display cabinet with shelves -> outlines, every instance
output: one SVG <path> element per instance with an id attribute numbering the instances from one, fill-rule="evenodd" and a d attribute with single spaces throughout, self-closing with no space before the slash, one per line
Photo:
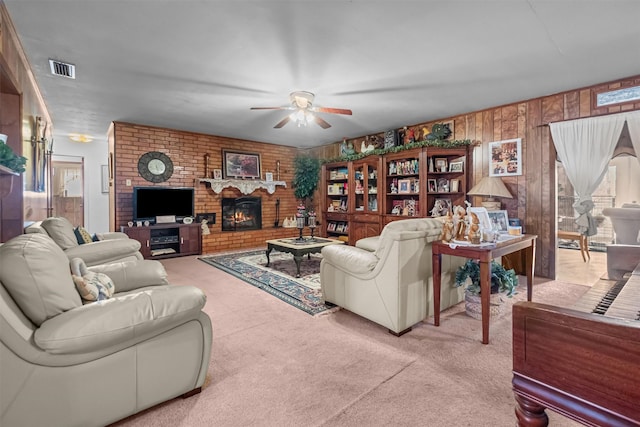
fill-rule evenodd
<path id="1" fill-rule="evenodd" d="M 381 170 L 380 172 L 382 162 L 380 156 L 370 156 L 360 160 L 353 162 L 353 192 L 354 208 L 351 218 L 351 228 L 349 232 L 349 243 L 354 244 L 359 239 L 379 235 L 381 230 L 380 212 L 382 207 L 380 196 L 383 192 L 381 186 L 383 181 Z"/>
<path id="2" fill-rule="evenodd" d="M 426 170 L 426 166 L 422 148 L 388 154 L 383 156 L 383 168 L 385 172 L 384 181 L 384 195 L 383 199 L 385 223 L 391 220 L 412 217 L 426 216 L 423 211 L 424 205 L 421 201 L 425 192 L 423 183 Z"/>
<path id="3" fill-rule="evenodd" d="M 426 210 L 423 216 L 440 216 L 446 214 L 447 210 L 456 205 L 465 206 L 468 178 L 468 169 L 470 165 L 468 148 L 428 148 L 425 155 L 428 168 L 426 186 Z"/>
<path id="4" fill-rule="evenodd" d="M 349 217 L 348 213 L 353 210 L 353 198 L 350 199 L 350 193 L 352 192 L 350 179 L 353 175 L 352 162 L 337 162 L 323 165 L 322 170 L 322 203 L 321 207 L 325 225 L 322 230 L 321 235 L 325 237 L 331 237 L 338 238 L 342 236 L 348 236 L 349 224 Z"/>
<path id="5" fill-rule="evenodd" d="M 394 220 L 444 215 L 454 205 L 465 205 L 471 162 L 470 155 L 472 148 L 465 146 L 457 148 L 422 147 L 381 155 L 373 155 L 357 160 L 324 164 L 322 168 L 321 200 L 321 210 L 323 218 L 322 236 L 340 238 L 352 244 L 360 239 L 380 234 L 384 225 Z M 442 211 L 433 212 L 436 204 L 443 204 Z"/>

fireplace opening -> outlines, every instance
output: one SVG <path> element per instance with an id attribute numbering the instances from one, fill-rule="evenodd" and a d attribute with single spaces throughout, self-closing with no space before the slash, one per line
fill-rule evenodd
<path id="1" fill-rule="evenodd" d="M 236 231 L 257 230 L 262 228 L 261 207 L 261 197 L 242 197 L 238 198 L 222 198 L 222 231 Z"/>

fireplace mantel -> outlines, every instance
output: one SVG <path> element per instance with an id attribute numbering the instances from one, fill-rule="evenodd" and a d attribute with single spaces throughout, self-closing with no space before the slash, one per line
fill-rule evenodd
<path id="1" fill-rule="evenodd" d="M 276 190 L 276 186 L 282 186 L 286 188 L 286 182 L 284 181 L 245 180 L 239 179 L 217 179 L 201 178 L 196 181 L 201 182 L 208 183 L 214 193 L 220 193 L 225 188 L 230 187 L 239 189 L 243 194 L 248 195 L 258 189 L 266 189 L 269 194 L 273 194 Z"/>

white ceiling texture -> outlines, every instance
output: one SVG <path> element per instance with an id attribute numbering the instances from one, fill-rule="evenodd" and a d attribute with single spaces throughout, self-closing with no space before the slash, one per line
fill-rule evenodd
<path id="1" fill-rule="evenodd" d="M 342 0 L 256 1 L 228 0 L 177 1 L 113 0 L 4 0 L 54 121 L 54 139 L 68 138 L 69 133 L 83 133 L 104 141 L 111 121 L 123 121 L 299 147 L 311 147 L 474 111 L 640 74 L 640 0 L 500 0 L 346 1 Z M 292 122 L 280 129 L 272 128 L 289 113 L 281 110 L 249 110 L 253 107 L 289 106 L 289 93 L 300 89 L 315 93 L 314 106 L 352 109 L 353 116 L 319 113 L 332 127 L 323 129 L 315 123 L 299 128 Z M 49 58 L 76 64 L 76 80 L 50 75 Z"/>

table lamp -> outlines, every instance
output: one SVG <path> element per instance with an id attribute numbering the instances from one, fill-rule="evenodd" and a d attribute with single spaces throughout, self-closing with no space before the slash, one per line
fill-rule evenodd
<path id="1" fill-rule="evenodd" d="M 481 181 L 472 188 L 467 194 L 470 196 L 488 196 L 488 198 L 481 203 L 487 210 L 500 210 L 501 206 L 501 202 L 494 197 L 499 197 L 512 198 L 512 196 L 501 179 L 502 178 L 485 176 L 481 180 Z"/>

